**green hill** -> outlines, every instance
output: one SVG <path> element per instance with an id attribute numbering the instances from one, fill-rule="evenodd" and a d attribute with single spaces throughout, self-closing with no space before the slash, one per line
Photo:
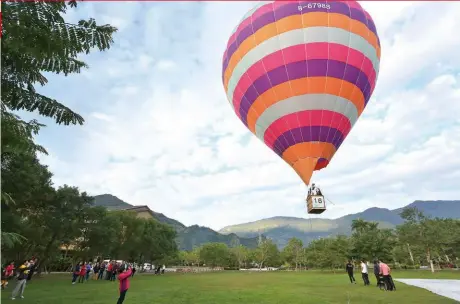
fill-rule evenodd
<path id="1" fill-rule="evenodd" d="M 176 220 L 170 218 L 161 213 L 153 211 L 153 217 L 160 222 L 164 223 L 173 227 L 177 233 L 176 242 L 180 250 L 190 250 L 203 244 L 211 242 L 221 242 L 227 244 L 228 246 L 232 246 L 236 244 L 242 244 L 250 248 L 254 248 L 257 247 L 258 241 L 258 237 L 251 237 L 247 238 L 238 236 L 235 234 L 221 234 L 209 228 L 195 225 L 188 227 Z M 123 201 L 115 196 L 108 194 L 101 195 L 94 196 L 94 206 L 103 206 L 110 210 L 123 210 L 134 206 Z"/>
<path id="2" fill-rule="evenodd" d="M 374 207 L 359 213 L 347 215 L 336 219 L 310 219 L 291 217 L 274 217 L 247 223 L 229 226 L 222 228 L 219 232 L 225 234 L 234 233 L 241 237 L 253 237 L 262 232 L 266 237 L 273 239 L 277 245 L 281 248 L 285 246 L 290 238 L 295 237 L 300 239 L 307 243 L 316 238 L 321 237 L 325 237 L 340 234 L 350 234 L 352 220 L 360 218 L 369 221 L 378 222 L 380 227 L 385 228 L 392 228 L 404 221 L 399 215 L 403 208 L 392 210 Z M 415 207 L 422 211 L 427 215 L 432 217 L 451 218 L 460 218 L 460 201 L 416 201 L 405 207 Z"/>
<path id="3" fill-rule="evenodd" d="M 359 218 L 369 221 L 378 222 L 381 228 L 392 228 L 403 222 L 399 214 L 403 208 L 392 210 L 374 207 L 359 213 L 351 214 L 335 219 L 311 219 L 279 216 L 242 224 L 227 226 L 217 232 L 209 228 L 196 225 L 188 227 L 177 221 L 168 217 L 161 213 L 154 212 L 154 218 L 161 222 L 173 226 L 177 233 L 176 241 L 180 250 L 190 250 L 197 246 L 210 242 L 223 242 L 230 246 L 239 243 L 251 248 L 256 247 L 259 235 L 270 238 L 281 248 L 285 246 L 290 238 L 295 237 L 307 243 L 316 238 L 331 236 L 339 234 L 350 234 L 352 221 Z M 405 207 L 416 207 L 430 217 L 452 218 L 460 218 L 460 201 L 416 201 Z M 111 210 L 125 209 L 133 206 L 110 194 L 95 195 L 95 205 L 104 206 Z"/>

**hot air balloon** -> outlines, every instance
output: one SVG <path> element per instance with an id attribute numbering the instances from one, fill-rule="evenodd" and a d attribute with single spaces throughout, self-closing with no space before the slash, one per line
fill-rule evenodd
<path id="1" fill-rule="evenodd" d="M 236 114 L 246 127 L 293 168 L 305 184 L 309 185 L 313 172 L 327 167 L 365 108 L 374 90 L 379 69 L 381 48 L 375 25 L 370 15 L 355 1 L 283 1 L 261 2 L 246 14 L 231 35 L 223 56 L 222 79 L 229 102 Z M 317 208 L 309 207 L 309 213 L 322 213 L 325 209 L 325 205 Z"/>

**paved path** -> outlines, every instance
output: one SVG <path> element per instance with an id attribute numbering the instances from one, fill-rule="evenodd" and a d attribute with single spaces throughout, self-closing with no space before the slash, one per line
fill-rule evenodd
<path id="1" fill-rule="evenodd" d="M 436 294 L 453 299 L 460 302 L 460 280 L 436 279 L 394 279 L 397 281 L 410 285 L 426 289 Z"/>

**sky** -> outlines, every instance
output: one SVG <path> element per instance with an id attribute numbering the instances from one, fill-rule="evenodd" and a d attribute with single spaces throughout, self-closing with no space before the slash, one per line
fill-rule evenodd
<path id="1" fill-rule="evenodd" d="M 293 169 L 246 129 L 234 113 L 226 98 L 221 78 L 222 56 L 229 36 L 242 17 L 257 2 L 84 2 L 76 9 L 69 9 L 65 19 L 72 22 L 93 17 L 100 24 L 110 23 L 118 28 L 112 48 L 105 52 L 96 52 L 79 57 L 88 63 L 89 69 L 72 76 L 47 75 L 49 83 L 38 91 L 62 102 L 83 116 L 87 122 L 82 126 L 57 126 L 50 119 L 38 118 L 47 125 L 36 139 L 47 148 L 49 156 L 39 156 L 54 174 L 53 180 L 56 186 L 67 184 L 76 186 L 92 195 L 109 193 L 133 205 L 145 205 L 187 225 L 197 224 L 217 229 L 230 225 L 276 216 L 291 216 L 309 218 L 305 204 L 306 188 Z M 328 210 L 318 217 L 333 218 L 375 207 L 394 209 L 418 200 L 443 200 L 460 199 L 460 57 L 458 53 L 460 46 L 460 2 L 379 2 L 361 1 L 362 5 L 374 19 L 381 40 L 382 50 L 379 79 L 372 98 L 362 115 L 327 168 L 315 173 L 312 181 L 319 185 L 330 202 Z M 37 117 L 26 113 L 24 119 Z"/>

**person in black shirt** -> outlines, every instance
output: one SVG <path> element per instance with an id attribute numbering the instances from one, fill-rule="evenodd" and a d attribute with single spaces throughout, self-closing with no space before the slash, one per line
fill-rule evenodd
<path id="1" fill-rule="evenodd" d="M 380 271 L 380 267 L 379 264 L 377 260 L 374 260 L 373 271 L 377 281 L 377 285 L 375 286 L 379 287 L 379 281 L 380 277 L 379 275 Z"/>
<path id="2" fill-rule="evenodd" d="M 136 268 L 133 264 L 132 268 L 132 272 L 131 277 L 133 277 L 136 271 Z"/>
<path id="3" fill-rule="evenodd" d="M 97 280 L 101 280 L 103 279 L 103 275 L 106 267 L 106 264 L 104 263 L 102 263 L 99 268 L 99 273 L 97 279 Z"/>
<path id="4" fill-rule="evenodd" d="M 346 271 L 349 277 L 351 283 L 357 284 L 356 283 L 356 281 L 353 274 L 354 266 L 351 262 L 352 261 L 348 261 L 348 263 L 346 265 Z"/>
<path id="5" fill-rule="evenodd" d="M 27 281 L 30 281 L 36 269 L 37 265 L 38 259 L 31 259 L 29 263 L 31 265 L 30 270 L 27 277 Z"/>

